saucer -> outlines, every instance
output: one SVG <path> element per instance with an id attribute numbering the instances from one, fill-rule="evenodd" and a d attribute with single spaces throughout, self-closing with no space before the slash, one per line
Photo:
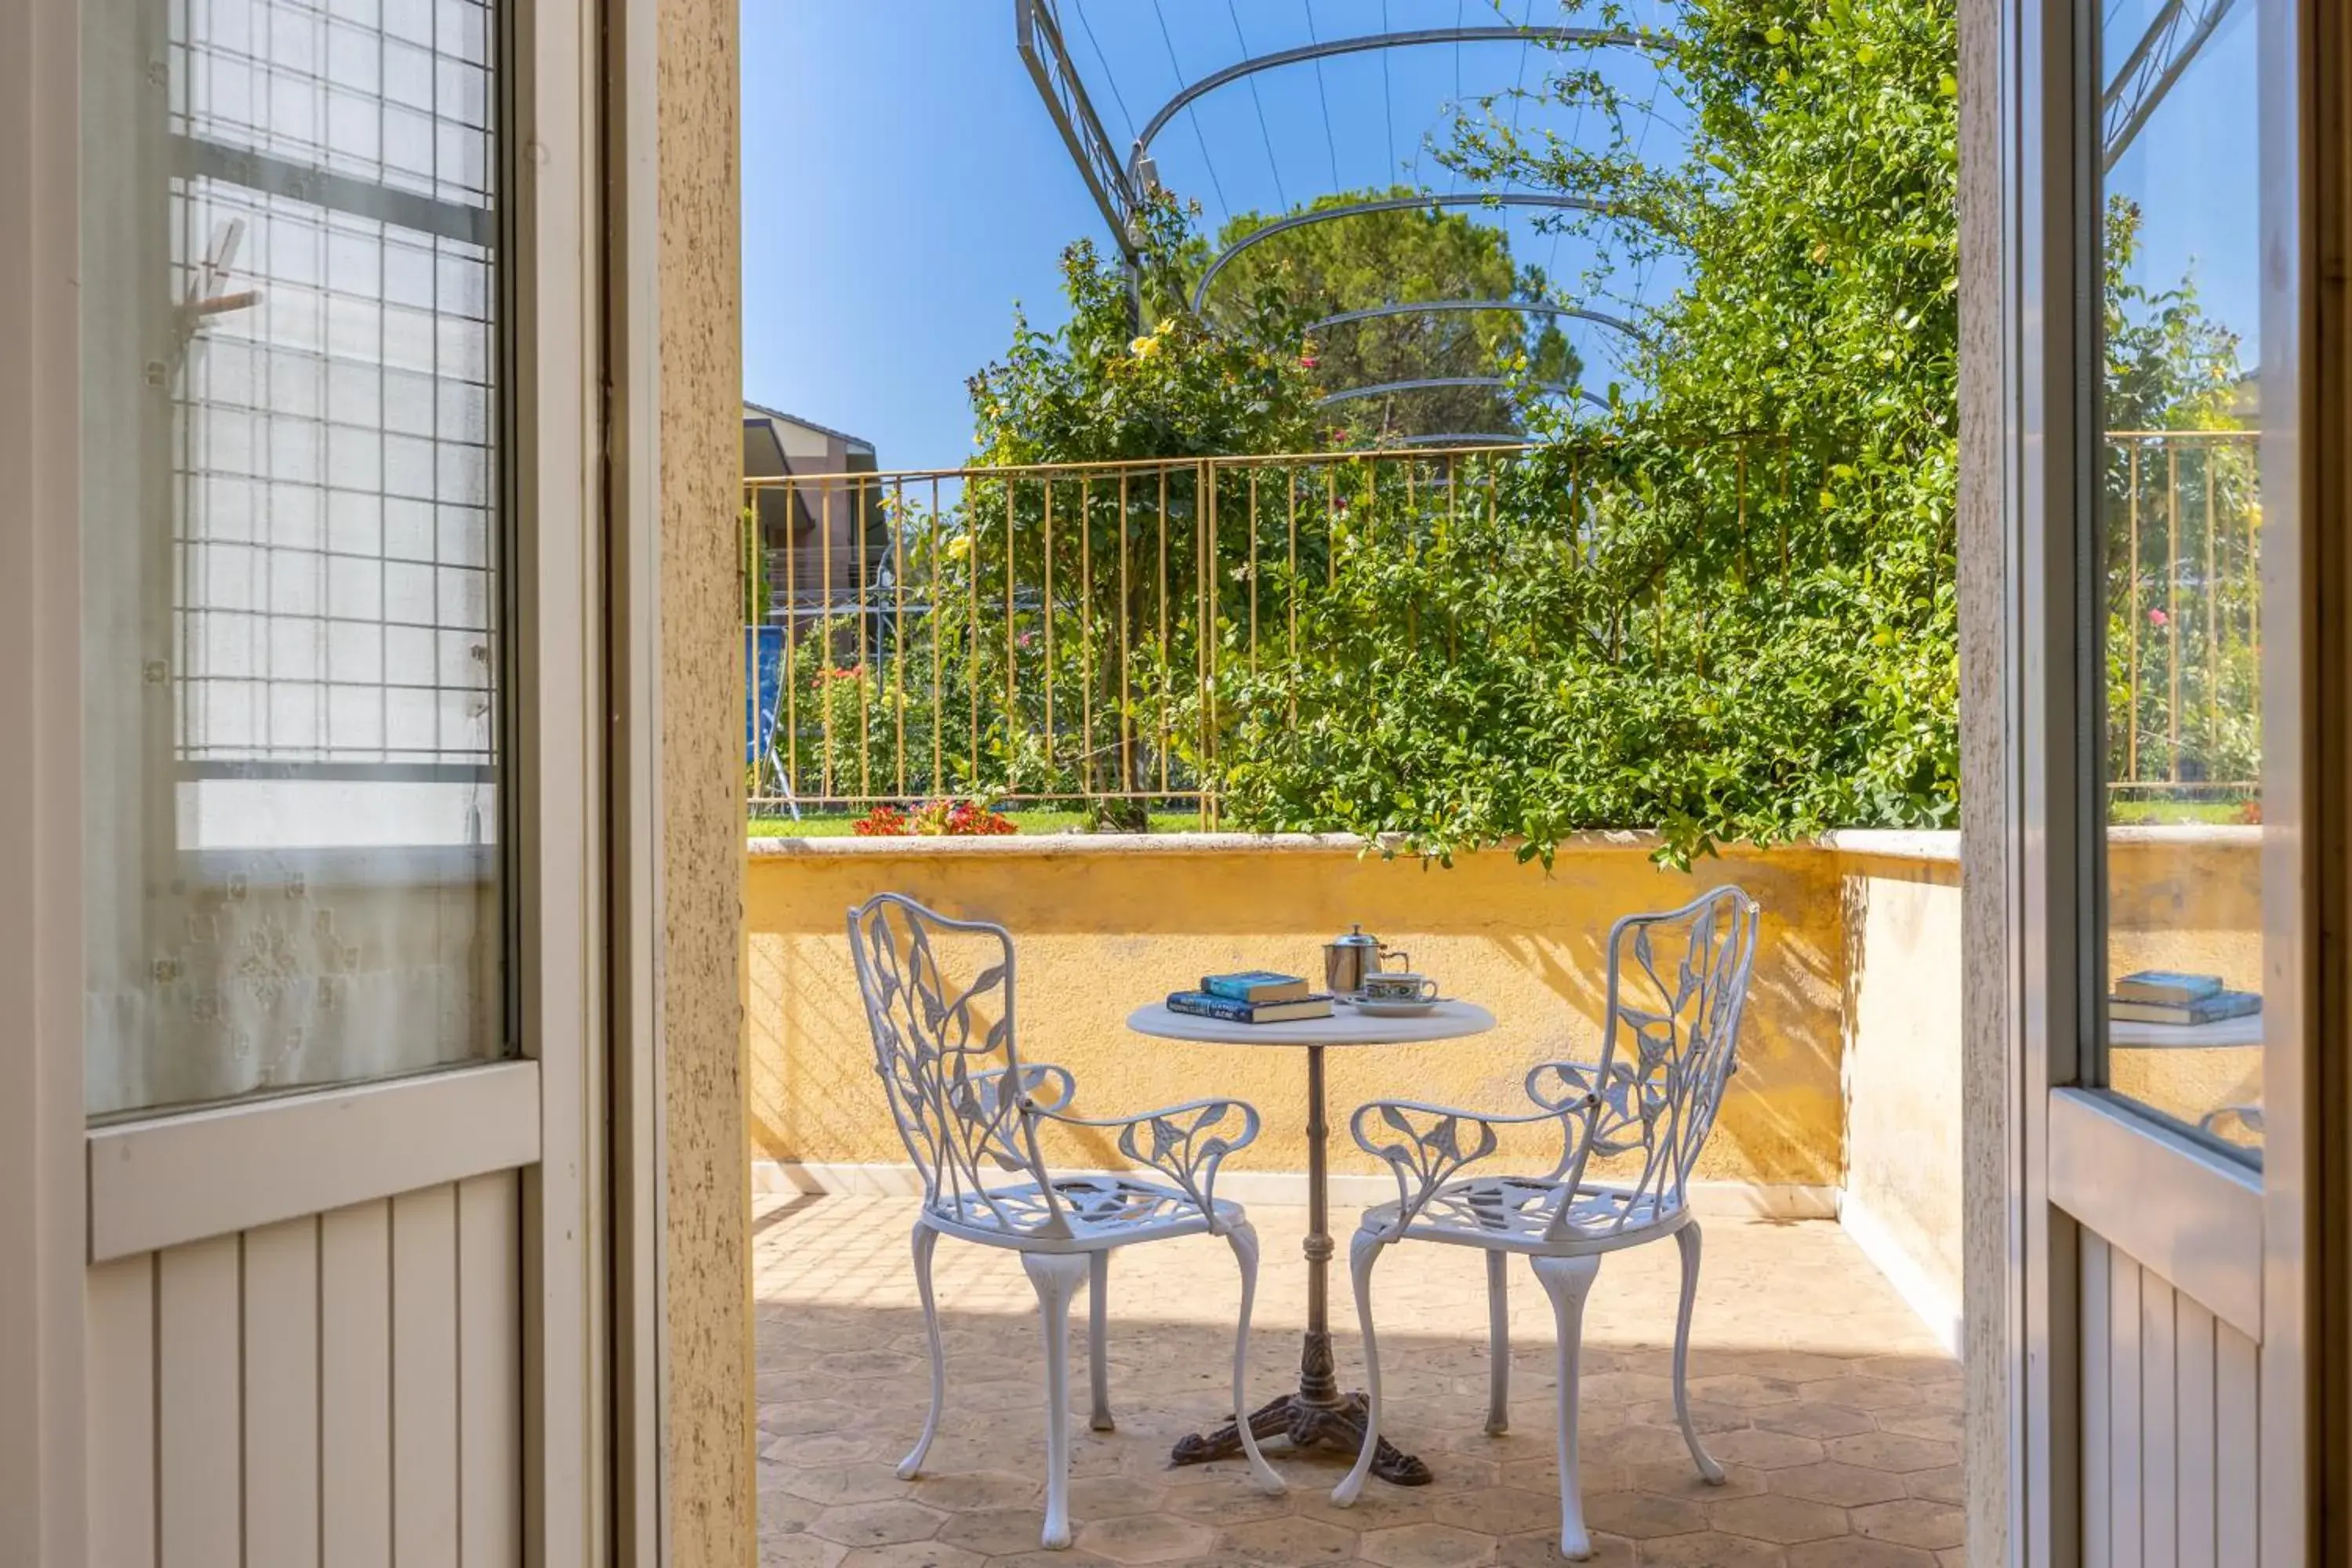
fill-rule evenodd
<path id="1" fill-rule="evenodd" d="M 1355 1010 L 1368 1016 L 1389 1017 L 1410 1017 L 1424 1016 L 1448 999 L 1443 997 L 1417 1000 L 1395 998 L 1386 999 L 1374 999 L 1357 996 L 1344 996 L 1339 999 Z"/>

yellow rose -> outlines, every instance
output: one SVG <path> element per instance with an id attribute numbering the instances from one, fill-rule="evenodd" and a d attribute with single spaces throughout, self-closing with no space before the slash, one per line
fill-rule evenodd
<path id="1" fill-rule="evenodd" d="M 1139 358 L 1146 358 L 1154 353 L 1160 345 L 1156 334 L 1135 337 L 1130 343 L 1130 353 Z"/>
<path id="2" fill-rule="evenodd" d="M 948 543 L 948 552 L 952 558 L 961 561 L 969 555 L 971 548 L 971 540 L 969 535 L 956 535 Z"/>

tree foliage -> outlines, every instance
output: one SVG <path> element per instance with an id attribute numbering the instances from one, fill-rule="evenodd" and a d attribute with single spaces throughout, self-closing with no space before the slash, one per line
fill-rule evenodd
<path id="1" fill-rule="evenodd" d="M 1957 309 L 1956 20 L 1953 0 L 1686 0 L 1646 46 L 1685 129 L 1671 162 L 1646 161 L 1640 103 L 1575 44 L 1555 54 L 1540 95 L 1604 130 L 1582 144 L 1514 132 L 1494 110 L 1463 125 L 1447 157 L 1470 182 L 1574 193 L 1599 207 L 1560 220 L 1618 259 L 1677 251 L 1685 281 L 1649 319 L 1630 366 L 1644 395 L 1598 427 L 1553 426 L 1535 469 L 1539 496 L 1557 499 L 1604 471 L 1615 477 L 1616 514 L 1571 512 L 1569 545 L 1515 535 L 1360 556 L 1347 626 L 1318 626 L 1319 643 L 1378 663 L 1378 679 L 1339 680 L 1234 792 L 1256 825 L 1402 831 L 1437 849 L 1516 838 L 1536 856 L 1578 827 L 1664 827 L 1670 858 L 1849 825 L 1939 826 L 1954 820 L 1958 773 L 1955 545 Z M 1381 629 L 1415 605 L 1452 617 L 1446 649 L 1381 644 Z M 1569 5 L 1571 18 L 1623 26 L 1620 7 Z"/>
<path id="2" fill-rule="evenodd" d="M 975 420 L 975 463 L 996 467 L 1311 449 L 1319 444 L 1314 386 L 1295 349 L 1284 353 L 1255 333 L 1217 330 L 1188 310 L 1182 265 L 1190 231 L 1188 216 L 1165 199 L 1147 212 L 1146 252 L 1153 259 L 1141 279 L 1143 312 L 1154 324 L 1138 332 L 1121 268 L 1084 238 L 1064 250 L 1061 264 L 1069 320 L 1056 331 L 1036 329 L 1017 308 L 1012 345 L 1003 360 L 981 369 L 968 383 Z"/>
<path id="3" fill-rule="evenodd" d="M 1541 269 L 1515 264 L 1507 231 L 1459 211 L 1426 207 L 1369 213 L 1306 226 L 1272 237 L 1241 252 L 1218 274 L 1205 305 L 1210 317 L 1269 342 L 1299 345 L 1315 384 L 1326 391 L 1376 385 L 1418 377 L 1498 375 L 1522 364 L 1543 384 L 1573 386 L 1581 374 L 1581 362 L 1554 320 L 1517 310 L 1412 313 L 1341 323 L 1310 337 L 1309 324 L 1329 315 L 1403 301 L 1482 300 L 1543 302 L 1549 293 Z M 1521 428 L 1517 403 L 1507 391 L 1477 386 L 1422 389 L 1333 406 L 1334 444 L 1378 446 L 1412 436 L 1451 433 L 1517 433 Z M 1236 214 L 1216 235 L 1220 253 L 1288 214 Z M 1334 193 L 1299 209 L 1310 213 L 1412 193 L 1401 187 Z M 1206 246 L 1187 247 L 1187 271 L 1206 266 Z"/>
<path id="4" fill-rule="evenodd" d="M 1546 859 L 1564 835 L 1589 828 L 1661 828 L 1667 859 L 1851 826 L 1939 826 L 1957 817 L 1956 514 L 1958 323 L 1956 0 L 1683 0 L 1641 46 L 1681 127 L 1668 157 L 1646 157 L 1645 103 L 1583 45 L 1559 46 L 1536 94 L 1601 131 L 1580 143 L 1518 132 L 1492 102 L 1464 120 L 1444 156 L 1471 184 L 1561 191 L 1592 205 L 1560 219 L 1597 257 L 1582 302 L 1634 314 L 1609 295 L 1610 268 L 1674 253 L 1682 282 L 1642 318 L 1606 416 L 1580 421 L 1540 398 L 1410 408 L 1358 438 L 1494 421 L 1538 438 L 1519 459 L 1423 458 L 1261 471 L 1266 493 L 1195 468 L 1161 498 L 1061 494 L 1051 531 L 1038 488 L 983 479 L 944 526 L 945 616 L 993 614 L 955 584 L 1055 580 L 1063 588 L 1003 606 L 988 637 L 948 626 L 947 645 L 971 647 L 972 689 L 1047 690 L 1158 726 L 1185 777 L 1213 788 L 1236 826 L 1390 834 L 1434 855 L 1507 841 Z M 1579 368 L 1517 318 L 1403 319 L 1298 351 L 1305 320 L 1387 300 L 1549 289 L 1513 264 L 1497 230 L 1415 211 L 1305 227 L 1248 251 L 1219 278 L 1208 321 L 1190 313 L 1185 291 L 1207 248 L 1167 203 L 1149 216 L 1139 333 L 1118 271 L 1083 243 L 1065 255 L 1070 323 L 1050 333 L 1019 323 L 1009 354 L 971 380 L 981 462 L 1000 465 L 1311 451 L 1333 438 L 1318 387 L 1500 365 L 1538 382 Z M 2192 288 L 2149 291 L 2128 281 L 2137 215 L 2111 214 L 2106 332 L 2111 415 L 2165 430 L 2221 419 L 2239 384 L 2235 342 L 2201 315 Z M 1074 597 L 1071 551 L 1140 555 L 1173 531 L 1172 592 L 1092 584 Z M 1103 662 L 1006 681 L 1019 648 L 1102 650 L 1157 616 L 1118 688 Z M 1033 714 L 1008 697 L 990 743 L 1010 767 L 1034 767 Z M 1566 19 L 1623 26 L 1620 6 L 1570 0 Z M 2251 481 L 2245 468 L 2216 469 L 2220 496 Z M 1095 786 L 1048 756 L 1042 775 Z M 1244 214 L 1221 237 L 1228 242 L 1268 220 Z"/>

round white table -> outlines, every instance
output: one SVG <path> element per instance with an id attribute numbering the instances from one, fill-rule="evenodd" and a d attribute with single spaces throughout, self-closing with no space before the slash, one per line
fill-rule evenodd
<path id="1" fill-rule="evenodd" d="M 1361 1447 L 1366 1405 L 1363 1394 L 1340 1391 L 1336 1379 L 1328 1321 L 1328 1266 L 1335 1249 L 1328 1230 L 1328 1122 L 1324 1052 L 1328 1048 L 1431 1043 L 1484 1033 L 1496 1026 L 1492 1013 L 1473 1004 L 1444 1000 L 1423 1015 L 1403 1017 L 1372 1016 L 1340 1002 L 1329 1018 L 1250 1025 L 1175 1013 L 1158 1002 L 1135 1010 L 1127 1023 L 1139 1034 L 1190 1042 L 1306 1050 L 1307 1062 L 1308 1228 L 1303 1249 L 1308 1267 L 1307 1325 L 1303 1341 L 1299 1387 L 1249 1414 L 1252 1433 L 1260 1439 L 1282 1436 L 1301 1450 L 1322 1443 L 1353 1457 Z M 1237 1422 L 1213 1432 L 1188 1436 L 1177 1444 L 1171 1458 L 1175 1465 L 1200 1463 L 1242 1452 Z M 1423 1486 L 1433 1479 L 1426 1464 L 1381 1438 L 1372 1472 L 1395 1485 Z"/>
<path id="2" fill-rule="evenodd" d="M 2193 1049 L 2259 1046 L 2264 1043 L 2263 1018 L 2259 1013 L 2202 1025 L 2164 1025 L 2110 1019 L 2108 1026 L 2108 1045 L 2114 1048 L 2140 1049 Z"/>

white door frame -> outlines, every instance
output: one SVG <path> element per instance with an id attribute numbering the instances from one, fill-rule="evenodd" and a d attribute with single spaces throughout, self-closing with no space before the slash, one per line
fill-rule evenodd
<path id="1" fill-rule="evenodd" d="M 43 1568 L 79 1565 L 85 1553 L 82 1278 L 84 1248 L 81 881 L 79 784 L 78 314 L 75 278 L 78 16 L 68 0 L 29 0 L 0 8 L 0 731 L 13 737 L 0 784 L 0 1518 L 12 1521 L 0 1554 Z"/>
<path id="2" fill-rule="evenodd" d="M 2281 560 L 2300 562 L 2299 596 L 2265 594 L 2265 691 L 2300 697 L 2300 709 L 2264 712 L 2265 1172 L 2259 1176 L 2083 1086 L 2104 954 L 2103 889 L 2082 832 L 2097 780 L 2086 768 L 2080 662 L 2096 578 L 2084 565 L 2075 523 L 2097 503 L 2084 440 L 2095 427 L 2095 311 L 2083 280 L 2097 244 L 2093 6 L 2083 0 L 1999 0 L 2002 394 L 2004 849 L 2010 1088 L 2007 1291 L 2008 1510 L 2011 1563 L 2061 1568 L 2081 1561 L 2084 1541 L 2078 1246 L 2082 1228 L 2116 1241 L 2261 1346 L 2261 1563 L 2269 1568 L 2301 1565 L 2316 1495 L 2305 1431 L 2315 1379 L 2306 1335 L 2316 1277 L 2308 1261 L 2319 1139 L 2307 1127 L 2317 1026 L 2312 1010 L 2321 829 L 2340 836 L 2344 807 L 2312 815 L 2323 691 L 2309 658 L 2317 580 L 2303 516 L 2315 453 L 2295 440 L 2312 409 L 2297 352 L 2313 342 L 2304 259 L 2315 239 L 2308 209 L 2310 95 L 2294 27 L 2266 8 L 2261 42 L 2265 81 L 2297 84 L 2263 100 L 2264 223 L 2263 451 L 2266 578 Z"/>
<path id="3" fill-rule="evenodd" d="M 310 1211 L 340 1192 L 384 1192 L 524 1163 L 525 1560 L 537 1564 L 658 1561 L 660 1506 L 659 1126 L 652 981 L 657 645 L 652 307 L 654 0 L 512 0 L 511 129 L 504 140 L 512 223 L 513 515 L 520 532 L 510 634 L 518 642 L 512 793 L 521 1058 L 506 1063 L 87 1130 L 84 1113 L 79 693 L 78 114 L 80 5 L 104 0 L 20 0 L 0 8 L 0 733 L 11 738 L 0 777 L 0 1563 L 80 1564 L 87 1551 L 83 1274 L 89 1261 Z M 607 432 L 606 378 L 625 389 Z"/>

